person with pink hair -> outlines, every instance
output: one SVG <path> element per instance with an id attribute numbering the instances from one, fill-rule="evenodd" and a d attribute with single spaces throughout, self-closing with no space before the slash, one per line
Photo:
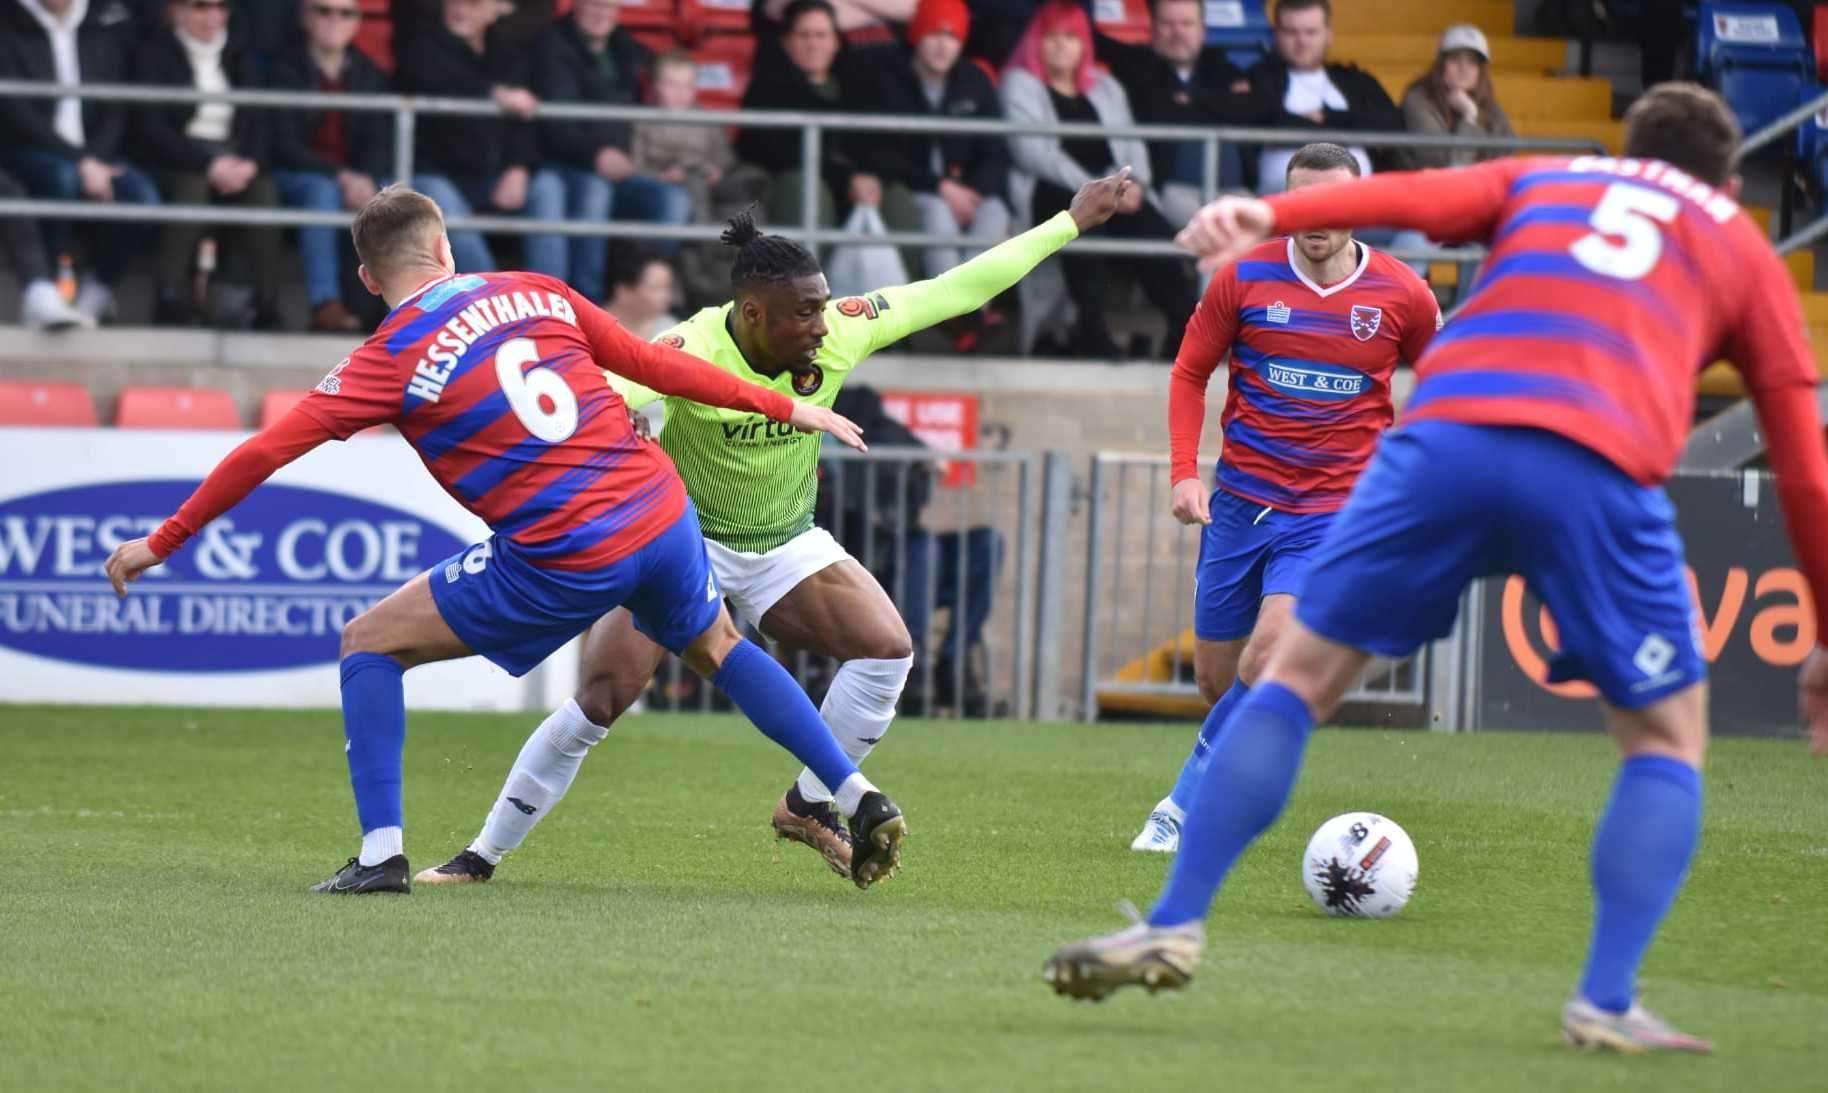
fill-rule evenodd
<path id="1" fill-rule="evenodd" d="M 1038 8 L 1005 69 L 1000 88 L 1005 116 L 1013 121 L 1032 123 L 1085 122 L 1117 127 L 1135 124 L 1126 94 L 1115 78 L 1094 68 L 1092 27 L 1085 10 L 1070 0 L 1048 0 Z M 1067 208 L 1079 186 L 1128 166 L 1136 186 L 1128 188 L 1115 216 L 1096 233 L 1125 239 L 1169 239 L 1175 231 L 1155 203 L 1147 145 L 1136 139 L 1035 135 L 1010 137 L 1012 157 L 1011 194 L 1019 215 L 1036 222 Z M 1128 265 L 1168 326 L 1157 356 L 1172 359 L 1198 299 L 1189 263 L 1179 258 L 1116 259 L 1078 254 L 1069 249 L 1060 259 L 1078 320 L 1068 342 L 1080 356 L 1113 359 L 1122 355 L 1109 330 L 1104 313 L 1107 297 L 1106 272 L 1113 264 Z"/>

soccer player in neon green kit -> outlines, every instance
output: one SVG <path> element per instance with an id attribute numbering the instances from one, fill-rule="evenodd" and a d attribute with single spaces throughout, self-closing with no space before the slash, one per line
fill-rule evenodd
<path id="1" fill-rule="evenodd" d="M 740 612 L 780 643 L 842 661 L 820 711 L 846 754 L 860 763 L 887 730 L 911 667 L 912 644 L 906 626 L 880 584 L 826 532 L 813 524 L 820 440 L 748 415 L 668 397 L 661 445 L 675 462 L 700 516 L 717 584 Z M 1111 218 L 1131 183 L 1128 168 L 1082 186 L 1068 210 L 935 278 L 834 301 L 815 257 L 792 239 L 759 233 L 746 213 L 736 218 L 722 239 L 739 251 L 732 273 L 735 302 L 701 311 L 656 339 L 797 400 L 829 408 L 848 374 L 869 355 L 921 329 L 982 307 L 1071 240 Z M 526 742 L 478 838 L 448 863 L 418 874 L 417 884 L 454 884 L 489 880 L 497 864 L 563 796 L 589 750 L 643 691 L 661 661 L 662 650 L 634 629 L 626 610 L 600 619 L 587 634 L 578 694 L 548 717 Z M 804 769 L 776 806 L 771 822 L 777 835 L 817 849 L 835 873 L 850 876 L 851 840 L 826 786 Z M 661 396 L 612 377 L 634 409 Z"/>

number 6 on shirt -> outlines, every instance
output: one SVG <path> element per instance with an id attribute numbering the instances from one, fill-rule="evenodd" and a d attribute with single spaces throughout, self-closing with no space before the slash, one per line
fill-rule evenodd
<path id="1" fill-rule="evenodd" d="M 1634 185 L 1620 183 L 1610 185 L 1588 219 L 1595 231 L 1576 240 L 1569 248 L 1575 259 L 1591 271 L 1623 280 L 1636 280 L 1648 275 L 1661 257 L 1663 242 L 1658 224 L 1672 223 L 1680 210 L 1678 199 L 1670 194 Z M 1623 243 L 1614 243 L 1611 237 L 1622 239 Z"/>
<path id="2" fill-rule="evenodd" d="M 524 337 L 507 340 L 496 353 L 494 365 L 499 384 L 516 416 L 533 436 L 549 443 L 557 443 L 570 437 L 578 425 L 578 406 L 576 395 L 561 375 L 549 368 L 537 367 L 523 372 L 524 366 L 537 362 L 540 358 L 533 339 Z M 542 404 L 542 395 L 552 403 L 550 412 Z"/>

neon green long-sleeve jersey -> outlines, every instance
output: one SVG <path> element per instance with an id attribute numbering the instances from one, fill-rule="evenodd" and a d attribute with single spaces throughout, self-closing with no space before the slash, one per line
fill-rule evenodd
<path id="1" fill-rule="evenodd" d="M 752 370 L 729 333 L 730 304 L 702 310 L 655 338 L 743 378 L 803 402 L 829 407 L 852 370 L 872 353 L 920 330 L 985 305 L 1078 235 L 1076 223 L 1063 211 L 1044 223 L 993 248 L 935 278 L 829 302 L 824 313 L 829 330 L 809 372 L 770 377 Z M 813 526 L 820 438 L 752 413 L 706 406 L 667 396 L 666 420 L 658 442 L 678 466 L 707 538 L 734 550 L 761 554 L 785 543 Z M 609 383 L 636 409 L 663 396 L 611 373 Z"/>

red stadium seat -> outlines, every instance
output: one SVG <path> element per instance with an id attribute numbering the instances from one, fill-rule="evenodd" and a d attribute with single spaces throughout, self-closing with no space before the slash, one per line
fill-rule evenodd
<path id="1" fill-rule="evenodd" d="M 389 0 L 361 0 L 362 17 L 353 44 L 368 56 L 385 72 L 391 75 L 395 68 L 392 44 L 394 30 L 389 9 Z"/>
<path id="2" fill-rule="evenodd" d="M 115 421 L 116 427 L 157 429 L 234 430 L 242 428 L 239 410 L 227 391 L 211 388 L 146 387 L 122 388 Z"/>
<path id="3" fill-rule="evenodd" d="M 738 33 L 747 34 L 751 26 L 751 0 L 680 0 L 676 28 L 681 40 L 688 42 L 697 42 L 709 35 Z"/>
<path id="4" fill-rule="evenodd" d="M 1812 46 L 1815 58 L 1818 80 L 1828 84 L 1828 8 L 1818 4 L 1813 8 L 1812 19 Z"/>
<path id="5" fill-rule="evenodd" d="M 258 427 L 263 430 L 281 418 L 310 393 L 308 390 L 274 390 L 267 393 L 263 398 L 259 412 Z"/>
<path id="6" fill-rule="evenodd" d="M 622 0 L 620 7 L 619 24 L 632 30 L 647 29 L 672 29 L 677 17 L 674 0 Z"/>
<path id="7" fill-rule="evenodd" d="M 746 35 L 718 35 L 707 39 L 690 53 L 698 65 L 699 102 L 709 109 L 734 109 L 739 105 L 751 76 L 755 46 L 752 37 Z"/>
<path id="8" fill-rule="evenodd" d="M 0 382 L 0 426 L 57 426 L 90 427 L 98 424 L 96 408 L 88 390 L 82 384 L 63 382 L 43 382 L 26 380 Z"/>
<path id="9" fill-rule="evenodd" d="M 1150 17 L 1147 0 L 1094 0 L 1092 11 L 1096 29 L 1116 40 L 1132 44 L 1147 44 L 1151 39 Z"/>

